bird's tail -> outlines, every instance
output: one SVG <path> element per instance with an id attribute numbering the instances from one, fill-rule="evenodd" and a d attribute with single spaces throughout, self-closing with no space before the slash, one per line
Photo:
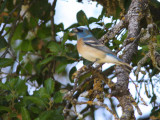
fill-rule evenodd
<path id="1" fill-rule="evenodd" d="M 132 69 L 133 67 L 127 63 L 119 61 L 117 65 L 123 65 L 127 66 Z"/>

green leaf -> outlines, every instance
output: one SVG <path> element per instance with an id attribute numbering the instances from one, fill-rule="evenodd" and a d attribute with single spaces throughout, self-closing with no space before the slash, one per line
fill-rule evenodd
<path id="1" fill-rule="evenodd" d="M 11 94 L 9 94 L 5 97 L 7 102 L 9 102 L 14 98 L 16 97 L 14 96 L 10 93 Z"/>
<path id="2" fill-rule="evenodd" d="M 7 3 L 5 7 L 10 11 L 12 11 L 15 7 L 16 3 L 15 5 L 13 5 L 13 1 L 8 0 L 4 0 L 8 2 Z"/>
<path id="3" fill-rule="evenodd" d="M 42 101 L 39 97 L 31 96 L 25 96 L 24 99 L 25 103 L 27 104 L 28 101 L 30 101 L 38 106 L 45 107 L 47 107 L 43 100 Z"/>
<path id="4" fill-rule="evenodd" d="M 33 2 L 33 4 L 31 6 L 29 10 L 32 16 L 34 16 L 36 18 L 43 19 L 41 20 L 46 20 L 46 21 L 50 19 L 51 4 L 47 2 L 49 1 L 47 0 L 39 0 L 35 2 Z"/>
<path id="5" fill-rule="evenodd" d="M 104 30 L 100 28 L 94 28 L 96 29 L 92 29 L 92 31 L 94 35 L 97 39 L 101 38 L 103 34 L 104 35 L 105 34 Z"/>
<path id="6" fill-rule="evenodd" d="M 26 81 L 24 80 L 18 79 L 18 80 L 15 85 L 14 87 L 16 91 L 18 94 L 19 95 L 25 95 L 27 91 Z"/>
<path id="7" fill-rule="evenodd" d="M 61 113 L 57 110 L 52 111 L 54 110 L 49 110 L 51 111 L 46 111 L 41 114 L 40 114 L 39 118 L 35 119 L 38 120 L 64 120 L 64 118 Z"/>
<path id="8" fill-rule="evenodd" d="M 7 43 L 5 39 L 6 38 L 4 38 L 0 36 L 0 50 L 6 47 L 7 47 Z"/>
<path id="9" fill-rule="evenodd" d="M 40 65 L 44 65 L 48 63 L 54 59 L 54 58 L 55 57 L 51 56 L 46 58 L 40 62 Z"/>
<path id="10" fill-rule="evenodd" d="M 43 112 L 39 117 L 39 120 L 52 120 L 52 118 L 56 117 L 52 115 L 54 115 L 54 112 L 52 111 L 47 111 Z"/>
<path id="11" fill-rule="evenodd" d="M 99 14 L 98 20 L 102 20 L 103 16 L 107 15 L 106 14 L 106 10 L 107 9 L 103 8 L 100 15 Z"/>
<path id="12" fill-rule="evenodd" d="M 123 42 L 116 39 L 112 42 L 116 43 L 116 45 L 118 45 L 122 43 Z"/>
<path id="13" fill-rule="evenodd" d="M 40 39 L 36 37 L 37 38 L 34 38 L 31 40 L 31 44 L 32 48 L 36 51 L 37 50 L 39 50 Z M 43 32 L 42 31 L 42 33 L 43 33 Z M 38 36 L 38 35 L 37 34 L 37 36 Z"/>
<path id="14" fill-rule="evenodd" d="M 157 40 L 157 43 L 160 44 L 160 35 L 158 35 L 156 36 Z"/>
<path id="15" fill-rule="evenodd" d="M 51 31 L 50 33 L 51 27 L 52 26 L 40 25 L 42 26 L 38 29 L 37 36 L 37 37 L 41 39 L 45 39 L 49 37 L 51 37 Z"/>
<path id="16" fill-rule="evenodd" d="M 24 107 L 21 108 L 22 118 L 24 120 L 31 120 L 28 110 Z"/>
<path id="17" fill-rule="evenodd" d="M 13 118 L 17 117 L 17 113 L 13 112 L 9 114 L 9 118 Z"/>
<path id="18" fill-rule="evenodd" d="M 5 83 L 13 90 L 14 89 L 15 89 L 16 82 L 17 84 L 18 82 L 18 78 L 11 78 L 10 80 Z"/>
<path id="19" fill-rule="evenodd" d="M 12 90 L 16 92 L 16 94 L 20 96 L 21 95 L 25 95 L 27 91 L 27 87 L 25 83 L 26 83 L 26 81 L 19 78 L 18 77 L 16 78 L 12 77 L 14 78 L 12 78 L 5 83 L 5 85 L 1 85 L 0 86 L 2 86 L 3 89 L 3 87 L 6 88 L 8 90 Z"/>
<path id="20" fill-rule="evenodd" d="M 31 74 L 32 74 L 33 66 L 31 63 L 31 61 L 28 61 L 27 65 L 26 63 L 25 65 L 25 69 L 21 69 L 22 73 L 25 74 L 26 72 L 26 71 Z"/>
<path id="21" fill-rule="evenodd" d="M 98 19 L 93 17 L 90 17 L 88 21 L 89 23 L 90 24 L 94 22 L 98 22 Z"/>
<path id="22" fill-rule="evenodd" d="M 87 78 L 93 74 L 90 72 L 81 76 L 80 77 L 78 81 L 78 85 L 79 84 Z"/>
<path id="23" fill-rule="evenodd" d="M 7 0 L 4 0 L 1 4 L 0 13 L 4 11 L 2 10 L 4 10 L 6 6 Z"/>
<path id="24" fill-rule="evenodd" d="M 55 72 L 59 74 L 66 70 L 66 67 L 68 63 L 64 62 L 65 63 L 60 63 L 56 68 Z"/>
<path id="25" fill-rule="evenodd" d="M 48 47 L 50 51 L 54 53 L 58 53 L 60 51 L 61 47 L 61 45 L 56 42 L 53 41 L 49 43 Z"/>
<path id="26" fill-rule="evenodd" d="M 149 50 L 148 45 L 143 45 L 142 48 L 143 52 L 145 52 Z"/>
<path id="27" fill-rule="evenodd" d="M 61 92 L 56 92 L 54 96 L 54 102 L 57 103 L 61 103 L 63 99 L 63 96 Z"/>
<path id="28" fill-rule="evenodd" d="M 70 30 L 68 29 L 74 28 L 79 26 L 78 23 L 75 23 L 73 24 L 64 30 Z"/>
<path id="29" fill-rule="evenodd" d="M 29 109 L 31 111 L 34 113 L 39 114 L 41 112 L 41 108 L 40 110 L 39 108 L 34 106 L 30 106 Z"/>
<path id="30" fill-rule="evenodd" d="M 23 21 L 23 29 L 25 34 L 23 35 L 27 35 L 29 30 L 29 23 L 26 17 L 25 17 Z"/>
<path id="31" fill-rule="evenodd" d="M 49 101 L 49 100 L 51 97 L 48 93 L 45 87 L 40 88 L 38 91 L 35 91 L 33 96 L 38 98 L 42 100 L 45 105 L 47 105 Z M 41 106 L 44 107 L 44 105 Z"/>
<path id="32" fill-rule="evenodd" d="M 77 20 L 80 26 L 85 26 L 85 25 L 89 26 L 87 17 L 85 13 L 83 12 L 85 11 L 80 10 L 77 14 Z"/>
<path id="33" fill-rule="evenodd" d="M 69 74 L 70 82 L 73 83 L 74 81 L 72 78 L 73 73 L 77 70 L 76 67 L 74 67 L 70 70 Z"/>
<path id="34" fill-rule="evenodd" d="M 62 23 L 58 24 L 59 25 L 55 24 L 55 31 L 56 33 L 64 30 L 64 24 Z"/>
<path id="35" fill-rule="evenodd" d="M 37 91 L 34 92 L 34 96 L 36 96 L 42 98 L 48 98 L 46 99 L 50 98 L 50 96 L 47 92 L 46 88 L 43 87 L 41 88 Z"/>
<path id="36" fill-rule="evenodd" d="M 17 24 L 19 25 L 17 26 L 12 38 L 12 40 L 22 39 L 21 38 L 24 31 L 23 30 L 23 23 L 19 23 L 21 24 Z"/>
<path id="37" fill-rule="evenodd" d="M 27 87 L 25 83 L 26 83 L 26 81 L 19 78 L 12 78 L 4 84 L 0 84 L 0 87 L 5 88 L 7 89 L 5 90 L 13 90 L 17 93 L 15 94 L 21 95 L 25 95 L 27 91 Z"/>
<path id="38" fill-rule="evenodd" d="M 105 24 L 105 27 L 108 29 L 114 24 L 112 23 L 109 23 Z"/>
<path id="39" fill-rule="evenodd" d="M 45 80 L 44 84 L 48 94 L 52 94 L 54 90 L 55 83 L 53 79 L 52 78 L 48 78 L 50 79 Z"/>
<path id="40" fill-rule="evenodd" d="M 39 19 L 34 17 L 35 16 L 31 16 L 30 18 L 30 22 L 29 25 L 31 29 L 35 29 L 38 23 Z"/>
<path id="41" fill-rule="evenodd" d="M 0 82 L 0 88 L 6 90 L 10 90 L 10 88 L 6 83 L 8 82 L 4 83 Z"/>
<path id="42" fill-rule="evenodd" d="M 11 109 L 9 107 L 1 106 L 0 107 L 0 111 L 4 111 L 11 112 Z"/>
<path id="43" fill-rule="evenodd" d="M 64 33 L 63 39 L 61 44 L 64 45 L 68 38 L 69 32 L 70 31 L 68 31 Z"/>
<path id="44" fill-rule="evenodd" d="M 14 62 L 14 60 L 9 58 L 0 58 L 0 67 L 4 67 L 11 66 Z"/>
<path id="45" fill-rule="evenodd" d="M 21 44 L 21 51 L 26 51 L 27 52 L 32 50 L 33 49 L 32 46 L 31 41 L 27 40 L 23 40 Z"/>

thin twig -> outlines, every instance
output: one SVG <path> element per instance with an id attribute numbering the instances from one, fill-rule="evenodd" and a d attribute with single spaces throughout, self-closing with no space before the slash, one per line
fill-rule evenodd
<path id="1" fill-rule="evenodd" d="M 139 94 L 137 87 L 138 89 L 138 85 L 135 84 L 133 80 L 129 77 L 132 82 L 135 86 L 136 91 L 138 95 L 141 99 L 141 101 L 142 101 L 144 105 L 148 106 L 141 96 L 140 93 Z"/>
<path id="2" fill-rule="evenodd" d="M 1 35 L 3 33 L 5 28 L 8 23 L 8 22 L 11 18 L 11 16 L 15 10 L 19 8 L 20 6 L 21 8 L 21 1 L 9 14 L 7 20 L 6 19 L 5 23 L 2 28 L 0 32 Z M 3 35 L 4 36 L 7 34 Z M 10 31 L 9 29 L 8 31 Z"/>
<path id="3" fill-rule="evenodd" d="M 54 29 L 55 25 L 54 27 L 54 22 L 55 8 L 57 0 L 54 0 L 52 4 L 50 15 L 51 15 L 51 33 L 52 37 L 51 40 L 54 41 L 55 41 L 55 27 Z"/>
<path id="4" fill-rule="evenodd" d="M 75 104 L 80 105 L 85 104 L 92 105 L 96 105 L 102 107 L 103 107 L 107 110 L 112 114 L 114 115 L 115 119 L 118 119 L 117 115 L 105 104 L 99 101 L 95 102 L 91 101 L 86 101 L 88 102 L 78 102 Z"/>

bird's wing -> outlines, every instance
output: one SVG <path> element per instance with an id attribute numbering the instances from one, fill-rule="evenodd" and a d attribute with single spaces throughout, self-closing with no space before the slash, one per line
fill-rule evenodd
<path id="1" fill-rule="evenodd" d="M 100 43 L 96 38 L 92 37 L 90 38 L 84 39 L 84 43 L 87 45 L 99 50 L 104 51 L 106 53 L 112 54 L 116 56 L 114 52 L 113 52 L 107 47 Z"/>

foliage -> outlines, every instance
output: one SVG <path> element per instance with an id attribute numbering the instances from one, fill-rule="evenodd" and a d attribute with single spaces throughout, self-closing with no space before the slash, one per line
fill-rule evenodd
<path id="1" fill-rule="evenodd" d="M 71 41 L 76 39 L 76 37 L 69 34 L 71 28 L 84 25 L 89 27 L 91 24 L 95 24 L 99 26 L 99 28 L 90 29 L 97 39 L 101 38 L 108 30 L 116 24 L 116 20 L 120 18 L 119 14 L 120 14 L 121 7 L 114 9 L 115 13 L 111 23 L 104 23 L 102 19 L 106 16 L 106 11 L 104 7 L 98 18 L 91 17 L 87 18 L 86 14 L 82 10 L 77 13 L 77 19 L 78 23 L 72 25 L 65 29 L 63 23 L 57 24 L 50 22 L 54 17 L 56 0 L 51 4 L 46 0 L 42 0 L 38 1 L 34 0 L 4 0 L 0 5 L 0 22 L 1 26 L 0 37 L 0 77 L 1 81 L 0 86 L 0 119 L 8 119 L 33 120 L 31 119 L 40 120 L 64 120 L 63 110 L 67 103 L 63 98 L 65 94 L 65 90 L 71 90 L 73 87 L 73 77 L 72 77 L 76 71 L 76 67 L 71 67 L 71 64 L 83 60 L 84 64 L 86 65 L 91 64 L 79 56 L 75 47 L 77 46 L 65 41 Z M 157 97 L 154 91 L 150 92 L 149 85 L 152 85 L 152 90 L 154 87 L 154 83 L 159 79 L 158 76 L 159 71 L 151 65 L 151 60 L 148 60 L 144 67 L 145 71 L 142 78 L 138 80 L 140 85 L 145 84 L 146 86 L 146 91 L 148 98 L 151 98 L 151 103 L 154 103 L 152 112 L 152 116 L 155 115 L 159 116 L 158 110 L 160 110 L 156 105 L 156 101 Z M 120 33 L 111 41 L 106 43 L 107 47 L 110 44 L 109 48 L 113 50 L 118 50 L 123 43 L 125 38 L 126 40 L 127 30 Z M 136 56 L 137 57 L 132 59 L 133 67 L 136 67 L 138 62 L 148 50 L 147 44 L 142 43 L 138 46 L 141 47 Z M 90 73 L 81 77 L 78 85 L 82 83 L 92 73 Z M 59 40 L 57 37 L 59 32 L 63 32 L 65 34 Z M 113 72 L 108 75 L 112 75 L 111 79 L 116 77 Z M 32 95 L 29 88 L 35 89 Z M 83 86 L 83 89 L 87 90 L 89 86 Z M 124 8 L 128 9 L 129 3 L 127 3 Z M 160 36 L 157 36 L 157 42 L 159 43 Z M 147 82 L 144 78 L 146 74 L 148 80 Z M 89 111 L 86 115 L 92 115 Z M 68 65 L 71 69 L 66 69 Z M 70 83 L 66 82 L 69 78 Z M 108 94 L 107 87 L 105 89 Z M 54 14 L 51 16 L 51 11 Z M 58 75 L 58 78 L 54 77 Z M 120 39 L 117 37 L 120 36 Z"/>

